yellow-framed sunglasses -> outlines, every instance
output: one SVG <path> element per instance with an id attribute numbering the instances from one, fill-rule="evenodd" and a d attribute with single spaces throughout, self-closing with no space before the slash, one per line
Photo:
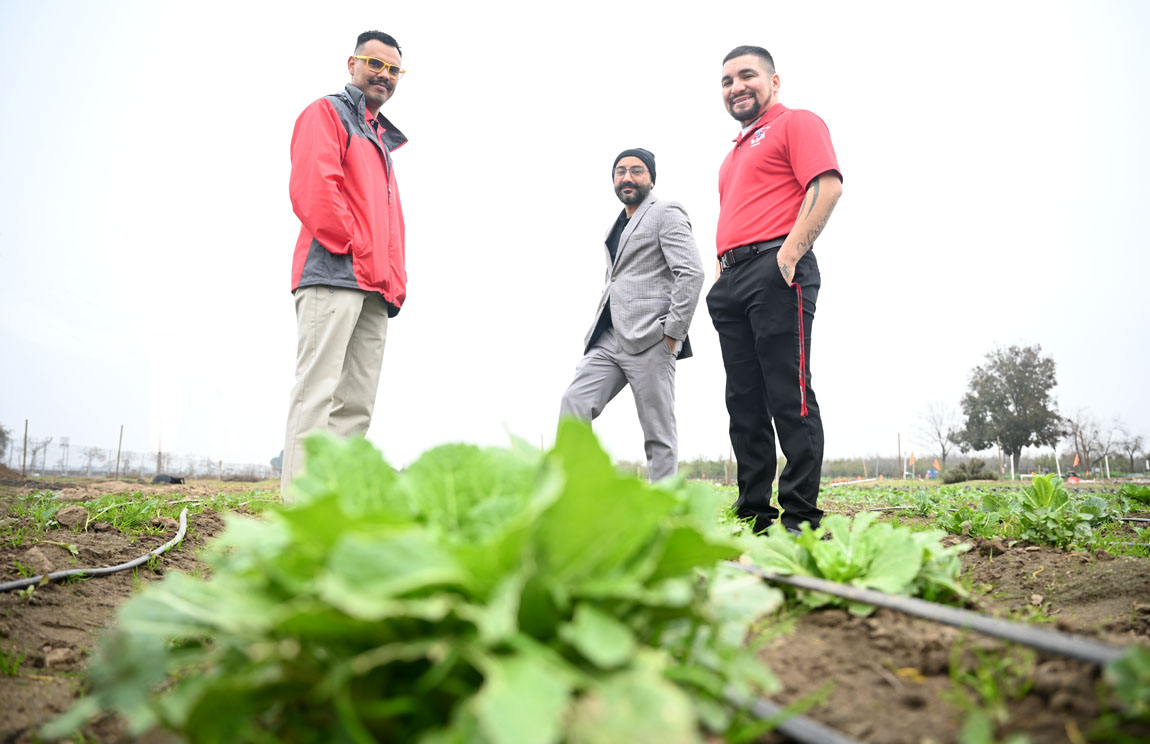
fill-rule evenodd
<path id="1" fill-rule="evenodd" d="M 368 56 L 356 55 L 352 55 L 356 59 L 363 60 L 370 71 L 374 73 L 379 73 L 386 70 L 391 78 L 398 80 L 406 73 L 406 70 L 380 59 Z"/>

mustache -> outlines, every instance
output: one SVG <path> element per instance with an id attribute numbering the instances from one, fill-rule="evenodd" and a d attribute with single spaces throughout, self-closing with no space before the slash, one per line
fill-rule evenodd
<path id="1" fill-rule="evenodd" d="M 389 90 L 393 90 L 393 84 L 390 80 L 386 79 L 379 78 L 375 78 L 368 81 L 372 85 L 382 85 Z"/>

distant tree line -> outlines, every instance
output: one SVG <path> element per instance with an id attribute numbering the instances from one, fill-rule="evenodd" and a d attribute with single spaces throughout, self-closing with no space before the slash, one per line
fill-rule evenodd
<path id="1" fill-rule="evenodd" d="M 200 454 L 192 453 L 120 451 L 117 464 L 117 448 L 73 445 L 68 437 L 48 437 L 28 438 L 26 459 L 22 439 L 13 440 L 11 431 L 0 424 L 0 463 L 19 473 L 23 467 L 28 475 L 67 477 L 115 477 L 118 469 L 119 477 L 149 479 L 156 474 L 163 473 L 189 478 L 215 479 L 222 476 L 224 480 L 260 480 L 271 476 L 272 470 L 268 465 L 223 462 Z"/>

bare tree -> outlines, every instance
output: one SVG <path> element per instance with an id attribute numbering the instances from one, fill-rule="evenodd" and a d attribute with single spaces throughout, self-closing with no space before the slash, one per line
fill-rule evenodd
<path id="1" fill-rule="evenodd" d="M 1121 423 L 1118 419 L 1114 419 L 1109 427 L 1103 428 L 1099 441 L 1099 454 L 1094 464 L 1100 467 L 1105 457 L 1116 459 L 1121 451 L 1120 443 L 1123 436 L 1123 427 Z"/>
<path id="2" fill-rule="evenodd" d="M 131 470 L 132 464 L 135 454 L 129 451 L 125 451 L 122 456 L 122 467 L 121 474 L 126 477 Z"/>
<path id="3" fill-rule="evenodd" d="M 1143 450 L 1145 446 L 1144 437 L 1140 434 L 1134 434 L 1125 429 L 1123 438 L 1117 444 L 1121 451 L 1127 456 L 1129 465 L 1129 472 L 1132 473 L 1139 471 L 1135 463 L 1135 458 L 1139 452 Z"/>
<path id="4" fill-rule="evenodd" d="M 94 462 L 101 463 L 106 459 L 106 453 L 102 448 L 96 447 L 86 447 L 81 452 L 86 462 L 86 476 L 91 476 L 92 466 Z"/>
<path id="5" fill-rule="evenodd" d="M 954 408 L 937 401 L 928 403 L 926 412 L 920 417 L 916 430 L 929 441 L 932 448 L 937 446 L 942 471 L 945 470 L 948 453 L 953 451 L 957 446 L 954 440 L 960 427 L 958 417 Z"/>
<path id="6" fill-rule="evenodd" d="M 1098 451 L 1101 434 L 1101 428 L 1093 416 L 1083 409 L 1079 409 L 1076 413 L 1064 419 L 1066 430 L 1078 463 L 1077 467 L 1087 469 L 1092 461 L 1094 453 Z"/>
<path id="7" fill-rule="evenodd" d="M 59 444 L 61 452 L 60 457 L 57 464 L 59 469 L 62 474 L 67 475 L 68 462 L 70 447 L 70 437 L 61 437 Z"/>
<path id="8" fill-rule="evenodd" d="M 1080 408 L 1075 414 L 1063 420 L 1073 450 L 1079 459 L 1079 467 L 1092 470 L 1097 468 L 1107 456 L 1116 456 L 1117 452 L 1121 451 L 1118 445 L 1121 438 L 1121 424 L 1117 420 L 1109 426 L 1102 425 L 1089 413 Z"/>
<path id="9" fill-rule="evenodd" d="M 0 425 L 0 459 L 1 461 L 8 449 L 10 442 L 10 437 L 11 433 L 10 430 Z"/>
<path id="10" fill-rule="evenodd" d="M 45 462 L 40 466 L 46 470 L 46 453 L 47 448 L 53 440 L 53 436 L 41 439 L 30 441 L 32 466 L 32 470 L 36 470 L 36 465 L 37 457 L 43 453 L 43 458 Z"/>

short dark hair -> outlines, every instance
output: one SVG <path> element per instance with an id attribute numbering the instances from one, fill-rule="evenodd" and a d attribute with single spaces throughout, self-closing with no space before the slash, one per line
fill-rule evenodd
<path id="1" fill-rule="evenodd" d="M 756 46 L 744 45 L 736 47 L 729 52 L 723 60 L 723 64 L 738 56 L 753 55 L 759 57 L 765 64 L 766 70 L 770 75 L 776 72 L 772 55 L 764 48 Z"/>
<path id="2" fill-rule="evenodd" d="M 398 43 L 394 37 L 380 31 L 367 31 L 360 34 L 357 38 L 355 52 L 361 52 L 363 47 L 366 42 L 373 40 L 379 41 L 387 45 L 395 48 L 402 58 L 402 51 Z"/>

